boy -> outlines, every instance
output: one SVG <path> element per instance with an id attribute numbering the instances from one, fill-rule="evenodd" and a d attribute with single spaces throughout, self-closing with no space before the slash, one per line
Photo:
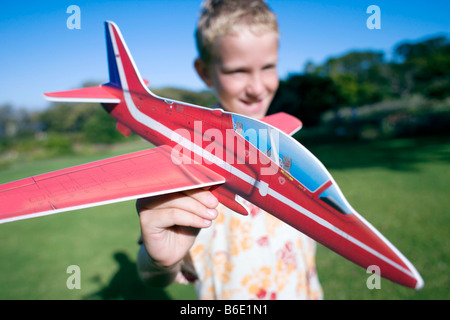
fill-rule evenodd
<path id="1" fill-rule="evenodd" d="M 286 224 L 247 202 L 250 216 L 242 216 L 221 205 L 209 191 L 202 189 L 137 200 L 137 208 L 140 214 L 142 243 L 138 256 L 138 269 L 142 280 L 154 285 L 169 285 L 177 275 L 196 280 L 196 288 L 199 299 L 318 299 L 323 296 L 315 269 L 315 243 L 311 240 Z M 253 117 L 258 119 L 264 117 L 279 85 L 277 73 L 278 47 L 278 28 L 275 16 L 262 0 L 205 0 L 197 28 L 196 39 L 199 56 L 195 61 L 195 69 L 207 86 L 214 89 L 220 103 L 225 110 Z"/>

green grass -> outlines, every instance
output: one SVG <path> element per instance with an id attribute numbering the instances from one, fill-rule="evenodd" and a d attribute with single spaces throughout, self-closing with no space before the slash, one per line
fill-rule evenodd
<path id="1" fill-rule="evenodd" d="M 450 142 L 449 138 L 437 139 L 404 139 L 344 145 L 327 145 L 310 148 L 329 169 L 353 207 L 379 230 L 415 265 L 425 281 L 423 290 L 416 291 L 400 286 L 384 279 L 381 280 L 381 289 L 368 290 L 366 283 L 369 274 L 363 269 L 354 265 L 322 246 L 318 246 L 317 261 L 318 272 L 326 299 L 449 299 L 450 280 L 449 276 L 450 248 L 449 234 L 450 218 L 449 212 L 450 204 L 449 192 L 450 188 Z"/>
<path id="2" fill-rule="evenodd" d="M 196 298 L 193 287 L 176 284 L 164 290 L 142 286 L 136 271 L 136 256 L 138 248 L 137 242 L 140 231 L 134 200 L 121 203 L 92 208 L 0 225 L 0 299 L 173 299 Z M 122 144 L 115 148 L 96 154 L 84 156 L 79 155 L 32 161 L 25 159 L 19 159 L 12 165 L 0 172 L 0 183 L 100 159 L 149 147 L 149 143 L 138 141 L 127 144 Z M 70 275 L 66 271 L 69 265 L 79 265 L 81 272 L 81 289 L 68 290 L 66 281 Z"/>
<path id="3" fill-rule="evenodd" d="M 337 144 L 308 146 L 329 169 L 351 204 L 403 252 L 417 268 L 424 278 L 425 286 L 421 291 L 411 290 L 381 279 L 381 290 L 370 290 L 365 286 L 368 275 L 365 270 L 354 265 L 322 246 L 318 245 L 317 268 L 326 299 L 448 299 L 450 243 L 448 238 L 449 224 L 450 139 L 401 139 L 395 140 L 345 145 Z M 137 240 L 139 233 L 139 224 L 133 201 L 121 203 L 0 225 L 0 299 L 195 299 L 194 287 L 175 284 L 163 290 L 145 287 L 139 281 L 136 271 Z M 0 183 L 144 148 L 149 146 L 143 142 L 137 141 L 91 155 L 75 155 L 42 160 L 19 159 L 0 171 Z M 78 265 L 81 270 L 81 289 L 70 290 L 66 287 L 67 269 L 71 265 Z"/>

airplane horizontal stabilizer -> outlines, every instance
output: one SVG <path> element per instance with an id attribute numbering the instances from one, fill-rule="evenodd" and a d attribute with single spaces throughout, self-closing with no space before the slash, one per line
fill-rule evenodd
<path id="1" fill-rule="evenodd" d="M 111 91 L 115 89 L 110 88 L 106 85 L 95 87 L 90 87 L 84 88 L 65 91 L 52 92 L 48 93 L 44 93 L 44 96 L 47 100 L 57 102 L 71 102 L 94 103 L 120 103 L 121 100 L 115 95 Z"/>

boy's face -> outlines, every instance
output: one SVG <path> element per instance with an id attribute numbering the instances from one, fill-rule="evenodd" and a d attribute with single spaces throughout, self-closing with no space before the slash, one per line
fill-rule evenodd
<path id="1" fill-rule="evenodd" d="M 259 119 L 264 117 L 279 85 L 277 70 L 278 52 L 278 36 L 273 32 L 267 32 L 257 35 L 248 30 L 244 30 L 238 34 L 227 35 L 217 41 L 215 48 L 216 58 L 211 66 L 202 69 L 206 74 L 202 75 L 196 63 L 196 68 L 202 78 L 209 87 L 214 87 L 220 103 L 226 110 Z"/>

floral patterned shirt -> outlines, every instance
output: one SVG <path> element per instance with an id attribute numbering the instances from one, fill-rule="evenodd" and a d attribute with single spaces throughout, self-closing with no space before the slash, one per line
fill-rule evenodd
<path id="1" fill-rule="evenodd" d="M 182 267 L 182 273 L 178 275 L 177 279 L 180 283 L 187 280 L 195 281 L 198 299 L 322 299 L 323 295 L 316 271 L 315 264 L 315 256 L 316 244 L 313 240 L 276 218 L 248 202 L 242 201 L 249 209 L 250 215 L 243 216 L 220 204 L 218 208 L 219 215 L 211 227 L 201 230 Z"/>

